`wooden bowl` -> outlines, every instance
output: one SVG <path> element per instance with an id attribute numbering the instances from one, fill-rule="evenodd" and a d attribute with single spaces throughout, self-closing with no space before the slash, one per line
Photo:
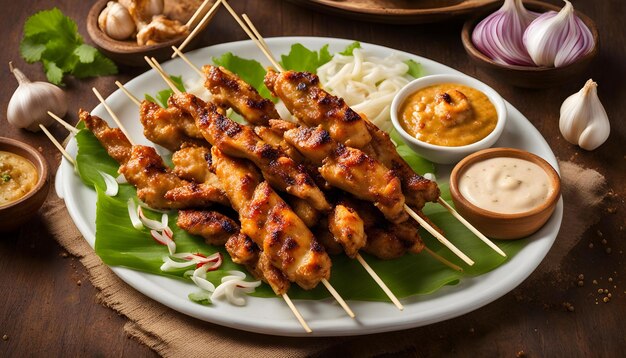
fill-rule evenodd
<path id="1" fill-rule="evenodd" d="M 594 48 L 590 52 L 571 64 L 561 67 L 541 67 L 506 65 L 497 63 L 485 55 L 474 46 L 471 36 L 475 26 L 487 16 L 496 10 L 502 4 L 498 3 L 465 22 L 462 31 L 462 43 L 468 55 L 478 67 L 490 76 L 498 80 L 506 82 L 514 86 L 529 88 L 543 88 L 554 87 L 579 78 L 583 75 L 585 70 L 597 55 L 599 46 L 599 38 L 596 24 L 588 17 L 576 10 L 576 15 L 590 28 L 594 41 Z M 525 0 L 524 5 L 527 9 L 535 12 L 560 11 L 560 7 L 542 2 Z"/>
<path id="2" fill-rule="evenodd" d="M 91 8 L 87 17 L 87 30 L 90 37 L 102 53 L 117 63 L 135 67 L 149 67 L 143 56 L 154 57 L 160 62 L 170 59 L 173 52 L 171 46 L 179 46 L 185 39 L 185 35 L 159 44 L 139 46 L 134 39 L 122 41 L 112 39 L 103 32 L 98 25 L 98 18 L 100 14 L 110 0 L 98 0 Z M 187 50 L 193 49 L 197 45 L 199 36 L 196 36 L 186 47 Z"/>
<path id="3" fill-rule="evenodd" d="M 5 232 L 15 230 L 28 221 L 35 215 L 46 199 L 49 190 L 50 182 L 49 168 L 46 160 L 42 154 L 34 148 L 26 144 L 13 139 L 0 137 L 0 151 L 4 151 L 14 153 L 23 157 L 33 163 L 38 173 L 38 180 L 34 188 L 24 196 L 16 201 L 0 207 L 0 232 Z"/>
<path id="4" fill-rule="evenodd" d="M 560 197 L 560 179 L 558 173 L 550 164 L 540 157 L 531 153 L 522 150 L 510 148 L 492 148 L 477 152 L 465 158 L 454 167 L 450 179 L 450 190 L 453 201 L 458 212 L 486 236 L 497 239 L 516 239 L 528 236 L 540 229 L 547 221 L 552 214 Z M 460 193 L 458 186 L 459 180 L 469 166 L 477 162 L 496 157 L 506 157 L 522 159 L 536 164 L 546 172 L 554 190 L 543 204 L 527 212 L 511 214 L 504 214 L 486 210 L 471 203 Z"/>

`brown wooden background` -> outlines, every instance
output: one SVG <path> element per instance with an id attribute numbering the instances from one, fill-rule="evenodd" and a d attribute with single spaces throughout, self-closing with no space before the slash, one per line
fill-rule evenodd
<path id="1" fill-rule="evenodd" d="M 486 77 L 469 62 L 460 42 L 461 21 L 426 25 L 398 26 L 367 23 L 319 13 L 276 0 L 251 1 L 233 0 L 232 5 L 239 12 L 248 13 L 264 36 L 322 36 L 346 38 L 383 45 L 427 57 L 479 78 L 495 88 L 536 126 L 550 144 L 558 158 L 572 161 L 602 172 L 617 196 L 605 200 L 600 223 L 589 230 L 578 245 L 570 254 L 558 275 L 550 276 L 537 272 L 513 292 L 479 310 L 455 319 L 418 329 L 423 336 L 411 349 L 393 353 L 418 356 L 515 356 L 522 351 L 529 356 L 626 356 L 626 271 L 624 267 L 625 207 L 624 203 L 626 164 L 624 112 L 626 108 L 626 37 L 624 29 L 626 6 L 621 0 L 590 1 L 572 0 L 574 6 L 597 22 L 601 38 L 601 52 L 591 68 L 569 85 L 545 90 L 527 90 L 515 88 Z M 96 291 L 87 280 L 85 270 L 76 259 L 65 256 L 63 251 L 39 220 L 35 220 L 20 231 L 0 236 L 0 356 L 154 356 L 149 349 L 126 337 L 123 332 L 124 318 L 95 302 Z M 33 0 L 1 1 L 3 18 L 0 22 L 0 33 L 4 34 L 0 54 L 0 135 L 19 139 L 43 148 L 50 163 L 56 166 L 58 155 L 45 136 L 15 129 L 6 122 L 6 107 L 16 85 L 6 65 L 10 59 L 33 80 L 46 79 L 39 64 L 28 65 L 19 57 L 18 48 L 24 20 L 36 11 L 56 6 L 78 22 L 80 32 L 88 40 L 84 20 L 92 2 L 73 0 L 37 1 Z M 558 113 L 562 101 L 580 88 L 589 77 L 599 82 L 599 95 L 611 119 L 612 132 L 608 142 L 595 152 L 585 152 L 565 142 L 558 131 Z M 66 118 L 74 124 L 77 119 L 76 112 L 79 107 L 94 108 L 98 102 L 89 89 L 96 85 L 104 95 L 115 91 L 114 78 L 99 78 L 82 81 L 67 79 L 70 114 Z M 245 35 L 222 8 L 201 41 L 205 45 L 245 39 Z M 125 82 L 144 70 L 122 68 L 116 79 Z M 609 303 L 598 302 L 598 287 L 610 287 L 613 297 Z M 66 134 L 59 126 L 52 126 L 52 132 L 60 139 Z M 585 274 L 584 287 L 577 286 L 578 274 Z M 575 309 L 572 313 L 564 307 L 569 302 Z M 331 353 L 349 352 L 349 346 Z"/>

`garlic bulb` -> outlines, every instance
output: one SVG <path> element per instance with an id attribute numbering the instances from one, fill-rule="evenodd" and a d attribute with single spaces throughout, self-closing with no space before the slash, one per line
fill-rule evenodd
<path id="1" fill-rule="evenodd" d="M 505 0 L 503 6 L 498 10 L 481 21 L 474 29 L 472 33 L 472 41 L 477 48 L 484 54 L 496 62 L 503 64 L 528 66 L 533 64 L 532 60 L 523 44 L 522 40 L 524 32 L 529 25 L 539 14 L 525 9 L 521 0 Z"/>
<path id="2" fill-rule="evenodd" d="M 100 29 L 113 39 L 118 40 L 124 40 L 130 38 L 136 30 L 136 25 L 127 8 L 114 1 L 109 1 L 106 8 L 99 14 L 98 22 Z"/>
<path id="3" fill-rule="evenodd" d="M 523 42 L 530 56 L 536 65 L 540 66 L 557 67 L 568 65 L 592 50 L 594 46 L 594 41 L 592 33 L 585 23 L 579 18 L 575 14 L 574 8 L 568 0 L 564 0 L 566 4 L 558 13 L 553 11 L 547 12 L 541 15 L 531 23 L 525 31 L 523 37 Z"/>
<path id="4" fill-rule="evenodd" d="M 18 69 L 13 67 L 12 63 L 9 62 L 10 69 L 19 83 L 18 87 L 11 98 L 8 105 L 7 112 L 7 121 L 18 128 L 23 128 L 35 132 L 40 131 L 39 124 L 48 126 L 55 120 L 46 113 L 49 111 L 61 117 L 67 113 L 67 102 L 65 94 L 60 88 L 52 84 L 45 82 L 32 82 Z"/>
<path id="5" fill-rule="evenodd" d="M 567 141 L 573 144 L 577 145 L 586 150 L 594 150 L 606 141 L 610 132 L 610 125 L 607 114 L 598 97 L 597 92 L 597 83 L 590 78 L 581 90 L 567 98 L 563 103 L 560 109 L 560 116 L 559 127 L 562 134 Z"/>

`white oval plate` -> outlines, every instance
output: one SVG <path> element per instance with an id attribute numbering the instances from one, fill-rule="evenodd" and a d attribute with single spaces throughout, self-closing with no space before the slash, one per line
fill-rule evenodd
<path id="1" fill-rule="evenodd" d="M 219 300 L 210 306 L 203 306 L 190 301 L 186 296 L 197 289 L 192 284 L 118 267 L 110 268 L 124 281 L 147 296 L 173 309 L 193 317 L 224 326 L 260 333 L 289 336 L 324 336 L 357 335 L 405 329 L 430 324 L 462 315 L 485 305 L 508 293 L 533 272 L 548 252 L 558 234 L 564 206 L 560 200 L 549 222 L 538 232 L 526 240 L 526 246 L 509 261 L 491 272 L 474 278 L 465 278 L 457 285 L 444 287 L 433 294 L 416 296 L 402 300 L 406 310 L 400 311 L 391 303 L 380 302 L 348 301 L 358 319 L 350 319 L 334 301 L 328 300 L 315 301 L 297 300 L 296 305 L 314 332 L 307 335 L 282 299 L 249 297 L 247 306 L 237 307 Z M 95 244 L 95 192 L 82 183 L 68 162 L 63 161 L 59 169 L 56 186 L 65 203 L 72 218 L 80 231 L 91 246 Z M 523 149 L 538 154 L 558 169 L 555 156 L 542 136 L 520 112 L 507 103 L 508 122 L 500 139 L 495 146 L 505 146 Z M 245 58 L 257 58 L 264 66 L 270 64 L 250 40 L 217 45 L 197 50 L 187 54 L 192 61 L 199 65 L 211 62 L 211 58 L 229 52 Z M 137 107 L 119 90 L 108 97 L 107 102 L 121 119 L 134 140 L 141 144 L 154 145 L 143 137 Z M 267 38 L 268 44 L 275 55 L 288 53 L 291 45 L 298 42 L 311 49 L 318 49 L 329 43 L 331 52 L 341 51 L 352 40 L 306 37 Z M 167 87 L 155 71 L 148 71 L 124 85 L 138 97 Z M 407 53 L 401 55 L 421 63 L 427 74 L 455 74 L 460 72 L 430 60 Z M 168 74 L 183 74 L 185 79 L 195 78 L 196 74 L 180 58 L 163 64 Z M 381 57 L 387 56 L 394 49 L 362 43 L 362 47 L 369 53 Z M 103 106 L 99 105 L 91 112 L 113 123 Z M 76 143 L 72 138 L 66 148 L 75 156 L 77 150 Z M 439 167 L 439 172 L 445 176 L 450 172 L 451 167 Z"/>

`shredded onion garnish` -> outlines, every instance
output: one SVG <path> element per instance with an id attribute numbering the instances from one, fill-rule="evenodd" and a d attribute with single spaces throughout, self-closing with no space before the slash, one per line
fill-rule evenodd
<path id="1" fill-rule="evenodd" d="M 143 228 L 143 225 L 138 215 L 137 208 L 136 204 L 133 198 L 129 198 L 128 202 L 127 203 L 128 213 L 132 224 L 135 229 L 139 230 Z"/>
<path id="2" fill-rule="evenodd" d="M 369 120 L 385 131 L 389 131 L 393 128 L 390 119 L 390 105 L 395 94 L 409 82 L 407 75 L 409 68 L 397 52 L 383 58 L 379 58 L 371 56 L 366 56 L 362 49 L 354 48 L 352 57 L 336 53 L 331 60 L 317 69 L 317 73 L 323 86 L 335 95 L 343 98 L 348 105 L 358 113 L 362 113 L 367 116 Z"/>
<path id="3" fill-rule="evenodd" d="M 162 221 L 158 221 L 147 218 L 143 212 L 142 206 L 137 208 L 137 213 L 143 225 L 152 230 L 160 230 L 158 231 L 166 230 L 167 227 L 168 229 L 167 223 L 167 219 L 163 219 L 163 217 L 162 216 Z M 167 213 L 162 215 L 167 217 Z"/>
<path id="4" fill-rule="evenodd" d="M 176 245 L 172 237 L 168 236 L 161 232 L 154 230 L 150 230 L 150 233 L 153 238 L 159 243 L 168 247 L 168 250 L 171 256 L 172 255 L 176 252 Z"/>
<path id="5" fill-rule="evenodd" d="M 198 253 L 195 254 L 191 253 L 179 253 L 173 254 L 164 258 L 164 263 L 161 267 L 161 271 L 169 271 L 189 267 L 195 265 L 197 269 L 203 266 L 208 266 L 206 271 L 213 271 L 220 267 L 223 261 L 222 255 L 219 252 L 207 257 Z M 176 261 L 171 258 L 174 258 L 186 261 Z"/>
<path id="6" fill-rule="evenodd" d="M 246 274 L 239 271 L 228 271 L 229 275 L 222 278 L 221 283 L 214 291 L 211 297 L 212 300 L 223 296 L 232 304 L 242 306 L 246 304 L 245 295 L 254 292 L 256 287 L 260 286 L 261 281 L 244 281 Z"/>
<path id="7" fill-rule="evenodd" d="M 105 172 L 99 171 L 98 172 L 104 180 L 106 186 L 105 195 L 113 197 L 117 195 L 118 194 L 119 186 L 115 178 Z"/>
<path id="8" fill-rule="evenodd" d="M 436 177 L 434 173 L 425 173 L 423 176 L 424 178 L 429 180 L 432 181 L 436 181 Z"/>

